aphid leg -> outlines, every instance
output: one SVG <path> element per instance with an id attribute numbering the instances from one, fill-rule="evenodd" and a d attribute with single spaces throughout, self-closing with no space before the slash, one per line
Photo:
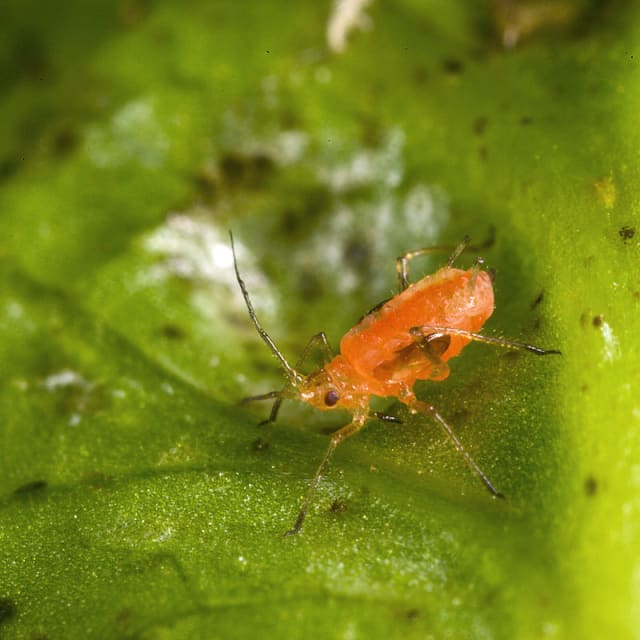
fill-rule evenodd
<path id="1" fill-rule="evenodd" d="M 416 338 L 416 343 L 425 357 L 433 366 L 432 375 L 436 376 L 447 375 L 449 369 L 448 364 L 440 358 L 446 352 L 450 345 L 451 339 L 448 334 L 435 332 L 425 335 L 420 329 L 416 332 L 412 328 L 409 333 Z"/>
<path id="2" fill-rule="evenodd" d="M 479 466 L 465 449 L 451 427 L 432 405 L 413 398 L 405 400 L 412 414 L 419 413 L 429 415 L 433 418 L 453 443 L 457 451 L 462 457 L 471 470 L 478 476 L 485 486 L 494 497 L 504 498 L 503 494 L 499 492 Z"/>
<path id="3" fill-rule="evenodd" d="M 265 393 L 246 397 L 241 400 L 239 404 L 247 404 L 251 402 L 258 401 L 268 400 L 277 398 L 281 398 L 282 392 L 280 391 L 273 391 Z"/>
<path id="4" fill-rule="evenodd" d="M 526 343 L 503 338 L 492 337 L 477 333 L 455 328 L 438 326 L 425 325 L 418 327 L 414 327 L 410 329 L 411 336 L 427 336 L 434 333 L 461 336 L 470 340 L 484 343 L 503 348 L 515 350 L 525 350 L 540 356 L 556 354 L 561 354 L 560 350 L 550 350 Z"/>
<path id="5" fill-rule="evenodd" d="M 333 352 L 326 336 L 325 332 L 320 332 L 310 338 L 295 366 L 295 370 L 299 371 L 310 354 L 314 346 L 319 345 L 323 356 L 323 364 L 329 361 L 333 358 Z M 263 425 L 268 424 L 276 421 L 282 402 L 287 396 L 285 392 L 288 388 L 288 386 L 281 392 L 272 392 L 251 398 L 245 399 L 249 401 L 253 399 L 259 400 L 275 398 L 269 417 L 258 424 Z"/>
<path id="6" fill-rule="evenodd" d="M 332 434 L 329 446 L 323 458 L 318 467 L 294 525 L 292 529 L 288 530 L 284 535 L 289 536 L 299 533 L 304 521 L 309 508 L 313 501 L 324 469 L 329 462 L 337 446 L 348 437 L 356 433 L 363 427 L 367 417 L 367 413 L 363 412 L 354 414 L 352 422 Z"/>
<path id="7" fill-rule="evenodd" d="M 453 252 L 446 264 L 451 267 L 462 252 L 467 250 L 478 251 L 486 248 L 492 245 L 495 240 L 495 227 L 491 226 L 489 230 L 489 236 L 483 243 L 475 245 L 468 244 L 470 239 L 467 235 L 458 246 L 446 245 L 427 247 L 407 252 L 401 256 L 396 261 L 396 267 L 398 278 L 399 292 L 404 291 L 409 285 L 409 265 L 410 261 L 417 257 L 435 253 L 448 252 Z"/>
<path id="8" fill-rule="evenodd" d="M 321 352 L 323 355 L 323 364 L 324 364 L 334 358 L 334 354 L 324 331 L 322 331 L 312 336 L 305 347 L 296 365 L 296 370 L 299 370 L 302 366 L 311 352 L 312 349 L 317 345 L 321 348 Z"/>
<path id="9" fill-rule="evenodd" d="M 434 253 L 449 252 L 453 249 L 453 254 L 447 264 L 450 265 L 465 249 L 470 239 L 469 236 L 465 236 L 462 243 L 456 247 L 448 245 L 439 245 L 417 249 L 405 253 L 396 260 L 396 267 L 398 278 L 399 292 L 404 291 L 409 285 L 409 267 L 410 261 L 419 256 L 429 255 Z"/>

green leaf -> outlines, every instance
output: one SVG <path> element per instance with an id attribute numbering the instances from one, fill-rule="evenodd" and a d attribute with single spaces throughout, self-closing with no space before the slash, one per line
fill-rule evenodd
<path id="1" fill-rule="evenodd" d="M 158 3 L 104 1 L 90 4 L 9 2 L 0 52 L 0 138 L 0 363 L 0 633 L 7 638 L 597 638 L 637 638 L 640 621 L 638 326 L 640 299 L 638 165 L 638 11 L 633 3 L 561 2 L 552 11 L 540 4 L 493 3 L 377 2 L 367 8 L 371 28 L 351 32 L 341 53 L 326 46 L 331 3 Z M 286 538 L 332 432 L 350 417 L 286 402 L 277 426 L 257 427 L 270 408 L 239 406 L 238 399 L 282 387 L 283 376 L 251 324 L 233 273 L 227 231 L 233 228 L 240 266 L 261 321 L 289 360 L 294 363 L 310 336 L 324 329 L 334 346 L 363 313 L 394 293 L 396 255 L 424 245 L 458 243 L 467 232 L 481 242 L 494 226 L 498 239 L 482 256 L 495 273 L 496 308 L 484 331 L 562 350 L 562 357 L 512 356 L 475 343 L 453 362 L 449 380 L 418 385 L 418 395 L 436 405 L 507 500 L 493 500 L 427 416 L 409 416 L 394 399 L 375 400 L 375 408 L 403 417 L 403 425 L 374 422 L 338 448 L 300 535 Z M 436 270 L 445 255 L 412 265 L 412 278 Z"/>

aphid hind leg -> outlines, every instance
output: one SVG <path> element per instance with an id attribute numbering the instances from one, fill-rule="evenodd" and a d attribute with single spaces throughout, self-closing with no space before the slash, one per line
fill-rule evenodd
<path id="1" fill-rule="evenodd" d="M 399 292 L 404 291 L 409 285 L 409 267 L 410 261 L 417 257 L 435 253 L 448 252 L 452 252 L 446 264 L 449 268 L 453 265 L 462 252 L 469 250 L 478 251 L 490 247 L 495 241 L 495 227 L 491 226 L 489 230 L 489 236 L 483 243 L 475 245 L 469 245 L 470 239 L 467 235 L 460 244 L 456 246 L 448 245 L 443 245 L 427 247 L 407 252 L 401 256 L 396 261 L 396 269 L 398 277 Z"/>
<path id="2" fill-rule="evenodd" d="M 432 377 L 448 375 L 449 369 L 449 365 L 440 358 L 446 352 L 450 345 L 451 340 L 448 334 L 434 332 L 429 334 L 415 334 L 409 331 L 416 339 L 416 343 L 425 357 L 433 366 L 432 373 Z"/>
<path id="3" fill-rule="evenodd" d="M 514 350 L 525 350 L 540 356 L 556 354 L 561 354 L 560 350 L 549 350 L 530 344 L 504 338 L 491 337 L 461 329 L 440 326 L 425 325 L 418 327 L 414 327 L 409 330 L 410 334 L 415 337 L 422 336 L 427 336 L 435 333 L 449 335 L 455 335 L 467 338 L 470 340 L 484 343 L 503 348 Z"/>
<path id="4" fill-rule="evenodd" d="M 471 456 L 465 449 L 451 427 L 436 409 L 433 405 L 418 400 L 414 397 L 404 400 L 412 414 L 419 413 L 431 416 L 452 442 L 457 451 L 462 457 L 468 466 L 479 478 L 494 497 L 501 498 L 505 497 L 493 484 Z"/>
<path id="5" fill-rule="evenodd" d="M 364 425 L 367 418 L 367 413 L 363 412 L 354 414 L 352 422 L 341 428 L 332 434 L 329 446 L 317 469 L 294 525 L 292 529 L 288 530 L 284 535 L 289 536 L 297 534 L 301 529 L 309 508 L 312 503 L 322 476 L 322 473 L 332 457 L 338 445 L 347 438 L 361 430 Z"/>

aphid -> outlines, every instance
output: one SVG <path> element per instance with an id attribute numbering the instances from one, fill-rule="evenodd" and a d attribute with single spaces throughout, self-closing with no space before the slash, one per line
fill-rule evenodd
<path id="1" fill-rule="evenodd" d="M 417 380 L 441 381 L 449 376 L 448 361 L 459 354 L 472 340 L 508 349 L 526 350 L 537 355 L 559 354 L 558 350 L 547 350 L 526 343 L 483 335 L 478 332 L 494 311 L 494 298 L 491 273 L 480 269 L 484 261 L 479 257 L 469 270 L 454 268 L 454 263 L 463 251 L 482 247 L 470 247 L 468 236 L 454 250 L 444 267 L 414 283 L 409 283 L 409 264 L 414 258 L 436 252 L 451 251 L 451 247 L 427 247 L 408 252 L 396 259 L 399 293 L 378 305 L 345 334 L 340 343 L 340 353 L 334 356 L 324 331 L 314 335 L 309 341 L 295 367 L 291 366 L 259 322 L 238 268 L 233 238 L 230 231 L 235 273 L 253 324 L 284 370 L 288 382 L 282 390 L 246 398 L 244 402 L 274 399 L 274 404 L 267 422 L 275 422 L 283 399 L 298 399 L 322 410 L 345 409 L 352 414 L 352 421 L 332 434 L 329 446 L 317 469 L 294 525 L 285 535 L 298 534 L 316 492 L 323 471 L 340 443 L 360 430 L 369 418 L 400 423 L 398 418 L 370 410 L 370 396 L 395 397 L 406 405 L 411 413 L 428 415 L 442 428 L 466 463 L 494 497 L 503 497 L 465 449 L 450 426 L 432 404 L 417 399 L 412 389 Z M 300 369 L 314 347 L 322 349 L 327 364 L 307 375 L 301 374 Z"/>

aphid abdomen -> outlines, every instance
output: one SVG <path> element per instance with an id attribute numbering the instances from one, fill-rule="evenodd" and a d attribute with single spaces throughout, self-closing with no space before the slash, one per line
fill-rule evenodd
<path id="1" fill-rule="evenodd" d="M 440 365 L 454 357 L 471 341 L 467 337 L 456 335 L 450 336 L 446 349 L 435 360 L 414 347 L 417 341 L 425 338 L 424 334 L 416 335 L 413 329 L 429 325 L 474 331 L 478 331 L 492 314 L 494 301 L 492 284 L 488 273 L 468 271 L 445 267 L 432 276 L 427 276 L 407 289 L 367 316 L 344 336 L 340 345 L 341 353 L 361 376 L 379 380 L 388 375 L 387 380 L 391 381 L 400 379 L 410 385 L 417 379 L 443 380 L 448 374 L 448 369 Z"/>

